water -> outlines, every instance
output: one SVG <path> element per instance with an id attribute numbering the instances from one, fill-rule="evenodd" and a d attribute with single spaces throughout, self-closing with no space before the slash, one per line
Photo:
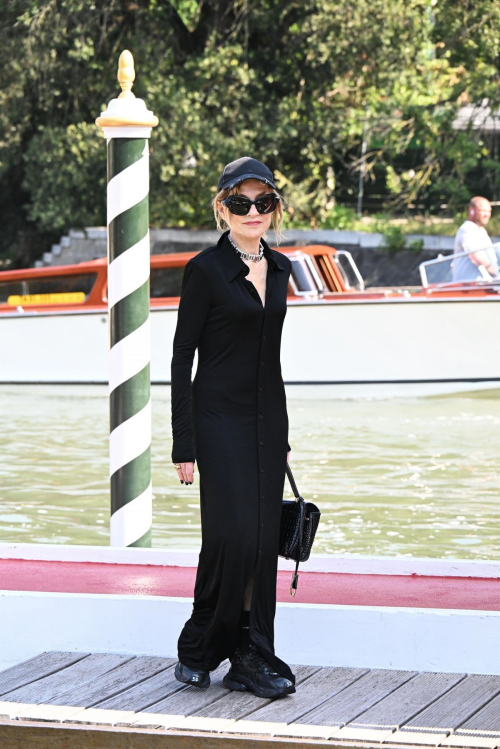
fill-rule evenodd
<path id="1" fill-rule="evenodd" d="M 500 555 L 500 524 L 498 518 L 500 392 L 437 398 L 378 400 L 323 400 L 320 387 L 307 391 L 297 388 L 287 397 L 290 421 L 291 467 L 302 495 L 318 504 L 323 514 L 314 549 L 316 553 L 473 559 L 498 559 Z M 108 474 L 108 389 L 100 386 L 49 386 L 0 386 L 0 539 L 4 542 L 22 542 L 107 545 L 109 512 Z M 169 387 L 153 387 L 153 443 L 152 452 L 154 503 L 153 546 L 199 549 L 200 535 L 197 476 L 192 486 L 181 486 L 171 465 Z"/>

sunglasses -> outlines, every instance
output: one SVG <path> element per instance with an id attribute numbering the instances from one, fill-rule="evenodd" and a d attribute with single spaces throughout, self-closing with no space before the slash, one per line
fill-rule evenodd
<path id="1" fill-rule="evenodd" d="M 232 214 L 242 216 L 247 215 L 254 204 L 259 214 L 267 214 L 272 213 L 280 202 L 280 197 L 274 193 L 267 193 L 253 201 L 244 196 L 232 195 L 221 201 L 229 210 Z"/>

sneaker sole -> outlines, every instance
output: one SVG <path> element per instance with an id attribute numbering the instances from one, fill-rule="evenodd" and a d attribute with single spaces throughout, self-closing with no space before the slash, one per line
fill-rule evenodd
<path id="1" fill-rule="evenodd" d="M 239 676 L 236 678 L 232 676 L 226 675 L 223 679 L 222 685 L 227 689 L 234 691 L 250 691 L 254 693 L 259 697 L 266 698 L 270 698 L 283 696 L 295 693 L 296 689 L 293 684 L 289 687 L 283 689 L 279 691 L 268 688 L 264 688 L 259 686 L 249 679 L 243 676 Z"/>
<path id="2" fill-rule="evenodd" d="M 192 682 L 186 677 L 179 673 L 177 664 L 174 671 L 174 675 L 177 681 L 200 689 L 207 689 L 210 685 L 210 677 L 209 674 L 204 682 Z"/>

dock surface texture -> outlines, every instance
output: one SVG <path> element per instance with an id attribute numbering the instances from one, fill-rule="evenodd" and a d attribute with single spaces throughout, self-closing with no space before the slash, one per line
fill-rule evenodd
<path id="1" fill-rule="evenodd" d="M 228 660 L 211 674 L 211 685 L 206 691 L 183 685 L 174 678 L 175 658 L 99 653 L 46 652 L 0 673 L 0 745 L 2 749 L 47 746 L 93 749 L 99 747 L 141 748 L 158 747 L 255 747 L 316 744 L 334 746 L 424 747 L 429 746 L 495 749 L 500 746 L 500 676 L 336 667 L 295 666 L 297 690 L 295 694 L 274 700 L 258 698 L 251 692 L 230 692 L 222 687 L 222 679 L 229 666 Z"/>

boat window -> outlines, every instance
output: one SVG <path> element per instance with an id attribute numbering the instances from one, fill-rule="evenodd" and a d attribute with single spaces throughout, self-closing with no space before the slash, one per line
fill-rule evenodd
<path id="1" fill-rule="evenodd" d="M 5 281 L 0 283 L 0 304 L 7 304 L 7 301 L 10 296 L 19 296 L 27 294 L 27 287 L 26 282 L 22 281 Z"/>
<path id="2" fill-rule="evenodd" d="M 0 282 L 0 303 L 20 305 L 27 304 L 42 304 L 65 303 L 84 302 L 90 293 L 97 278 L 97 274 L 75 274 L 29 278 L 18 281 L 10 281 Z M 66 297 L 69 293 L 72 297 Z"/>
<path id="3" fill-rule="evenodd" d="M 290 280 L 294 294 L 299 295 L 317 294 L 322 293 L 325 289 L 320 276 L 318 273 L 310 256 L 297 252 L 295 256 L 290 257 L 292 265 L 291 276 Z"/>
<path id="4" fill-rule="evenodd" d="M 150 276 L 150 294 L 151 298 L 180 297 L 181 293 L 184 270 L 184 266 L 179 267 L 174 267 L 152 268 Z"/>
<path id="5" fill-rule="evenodd" d="M 427 287 L 434 284 L 448 283 L 452 283 L 452 276 L 453 254 L 445 258 L 441 253 L 436 260 L 424 262 L 420 264 L 419 269 L 423 286 Z"/>
<path id="6" fill-rule="evenodd" d="M 43 294 L 63 294 L 79 292 L 83 292 L 87 298 L 94 285 L 97 275 L 95 274 L 74 274 L 69 275 L 51 276 L 27 279 L 28 295 Z"/>
<path id="7" fill-rule="evenodd" d="M 339 269 L 344 281 L 345 289 L 348 290 L 354 289 L 359 290 L 364 290 L 364 281 L 352 257 L 351 253 L 343 250 L 336 250 L 334 257 L 334 261 Z"/>

